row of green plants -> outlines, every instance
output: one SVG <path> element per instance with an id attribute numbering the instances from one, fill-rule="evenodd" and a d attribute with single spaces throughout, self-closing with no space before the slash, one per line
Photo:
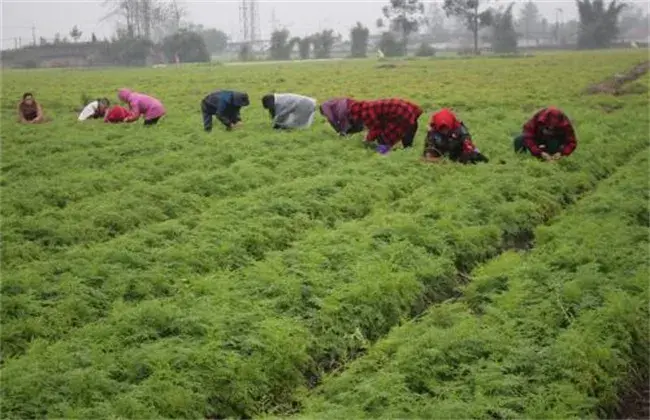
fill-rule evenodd
<path id="1" fill-rule="evenodd" d="M 611 178 L 600 185 L 595 193 L 585 198 L 548 226 L 538 227 L 535 232 L 535 249 L 527 253 L 507 252 L 475 270 L 468 285 L 461 289 L 462 297 L 433 306 L 425 315 L 392 331 L 369 350 L 368 354 L 352 363 L 339 375 L 331 375 L 305 402 L 305 418 L 621 418 L 621 397 L 647 379 L 649 343 L 648 277 L 649 267 L 647 256 L 650 221 L 647 181 L 648 151 L 646 147 Z"/>
<path id="2" fill-rule="evenodd" d="M 589 159 L 547 166 L 524 158 L 495 167 L 438 167 L 427 173 L 397 157 L 378 166 L 362 166 L 352 173 L 300 179 L 228 200 L 200 217 L 175 220 L 119 237 L 107 245 L 73 248 L 63 256 L 3 276 L 3 354 L 8 356 L 3 367 L 3 406 L 8 415 L 20 417 L 50 416 L 67 417 L 123 416 L 132 417 L 252 416 L 262 413 L 290 413 L 299 410 L 302 394 L 325 374 L 359 356 L 394 327 L 422 313 L 430 304 L 455 296 L 472 268 L 510 248 L 526 247 L 526 238 L 535 227 L 556 215 L 614 171 L 647 142 L 638 133 L 608 128 L 589 147 L 599 151 L 615 138 L 619 146 L 606 156 L 591 154 Z"/>
<path id="3" fill-rule="evenodd" d="M 207 154 L 212 153 L 217 145 L 192 143 L 180 144 L 164 154 L 157 154 L 162 149 L 169 148 L 169 138 L 154 139 L 134 145 L 128 135 L 112 132 L 88 145 L 84 139 L 62 140 L 54 145 L 37 143 L 21 149 L 22 155 L 13 152 L 4 164 L 5 195 L 2 211 L 5 238 L 13 246 L 2 250 L 5 270 L 42 260 L 46 260 L 72 246 L 106 242 L 135 229 L 145 229 L 150 225 L 182 217 L 186 219 L 232 204 L 228 199 L 257 201 L 257 197 L 267 194 L 264 190 L 284 183 L 298 173 L 304 182 L 327 171 L 351 171 L 359 164 L 354 154 L 333 156 L 327 153 L 315 163 L 311 158 L 324 146 L 320 142 L 309 142 L 289 151 L 286 147 L 268 148 L 263 157 L 256 155 L 252 149 L 259 148 L 261 143 L 247 147 L 244 136 L 238 136 L 239 143 L 210 159 L 201 159 Z"/>

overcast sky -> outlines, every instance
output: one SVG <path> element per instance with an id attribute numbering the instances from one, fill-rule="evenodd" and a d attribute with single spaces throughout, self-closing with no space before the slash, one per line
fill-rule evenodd
<path id="1" fill-rule="evenodd" d="M 30 43 L 35 35 L 37 40 L 41 37 L 53 40 L 55 33 L 60 32 L 62 37 L 67 36 L 71 28 L 76 24 L 83 32 L 82 39 L 87 39 L 93 31 L 99 38 L 110 37 L 115 27 L 115 21 L 99 22 L 109 9 L 102 6 L 104 0 L 1 0 L 2 49 L 13 47 L 15 38 L 20 38 L 23 45 Z M 323 29 L 331 28 L 347 37 L 349 32 L 349 28 L 359 21 L 368 26 L 372 32 L 376 31 L 375 22 L 381 15 L 381 9 L 389 0 L 370 1 L 356 0 L 347 1 L 337 0 L 292 0 L 258 0 L 259 20 L 262 38 L 268 39 L 272 26 L 272 18 L 275 14 L 276 26 L 284 26 L 291 31 L 292 35 L 301 36 Z M 236 40 L 241 37 L 239 18 L 239 0 L 181 0 L 187 11 L 187 20 L 209 27 L 215 27 L 224 31 Z M 576 18 L 577 12 L 574 0 L 554 1 L 541 0 L 537 2 L 540 11 L 551 21 L 555 21 L 556 9 L 562 8 L 564 21 Z M 507 0 L 497 0 L 495 4 L 509 4 Z M 647 5 L 647 1 L 641 0 L 637 3 Z M 524 1 L 518 0 L 518 6 Z"/>

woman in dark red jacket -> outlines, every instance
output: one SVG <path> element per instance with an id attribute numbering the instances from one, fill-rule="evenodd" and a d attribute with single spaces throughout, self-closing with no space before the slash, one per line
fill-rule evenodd
<path id="1" fill-rule="evenodd" d="M 388 153 L 394 145 L 401 141 L 405 148 L 411 147 L 418 128 L 418 119 L 423 111 L 419 106 L 405 100 L 393 98 L 370 101 L 350 101 L 350 118 L 361 123 L 369 129 L 365 140 L 369 142 L 378 141 L 377 151 L 382 154 Z"/>
<path id="2" fill-rule="evenodd" d="M 514 139 L 514 151 L 523 153 L 529 152 L 534 156 L 547 161 L 559 159 L 571 155 L 577 147 L 577 140 L 572 124 L 567 116 L 560 110 L 554 107 L 549 107 L 539 110 L 523 127 L 523 133 Z"/>

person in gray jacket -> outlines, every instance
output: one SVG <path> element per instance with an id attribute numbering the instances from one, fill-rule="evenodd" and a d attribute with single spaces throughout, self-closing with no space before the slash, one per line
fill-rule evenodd
<path id="1" fill-rule="evenodd" d="M 264 108 L 268 110 L 272 119 L 273 128 L 276 129 L 306 128 L 312 125 L 317 103 L 316 99 L 302 95 L 285 93 L 283 94 L 277 93 L 265 95 L 262 99 L 262 104 Z"/>

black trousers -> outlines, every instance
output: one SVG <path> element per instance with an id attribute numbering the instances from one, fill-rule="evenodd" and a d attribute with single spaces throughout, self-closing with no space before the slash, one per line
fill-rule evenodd
<path id="1" fill-rule="evenodd" d="M 402 141 L 403 147 L 406 148 L 412 147 L 416 133 L 418 129 L 418 122 L 416 121 L 414 125 L 412 125 L 405 135 Z"/>
<path id="2" fill-rule="evenodd" d="M 162 117 L 157 117 L 147 120 L 145 118 L 144 123 L 145 126 L 149 126 L 156 125 L 160 119 Z"/>

